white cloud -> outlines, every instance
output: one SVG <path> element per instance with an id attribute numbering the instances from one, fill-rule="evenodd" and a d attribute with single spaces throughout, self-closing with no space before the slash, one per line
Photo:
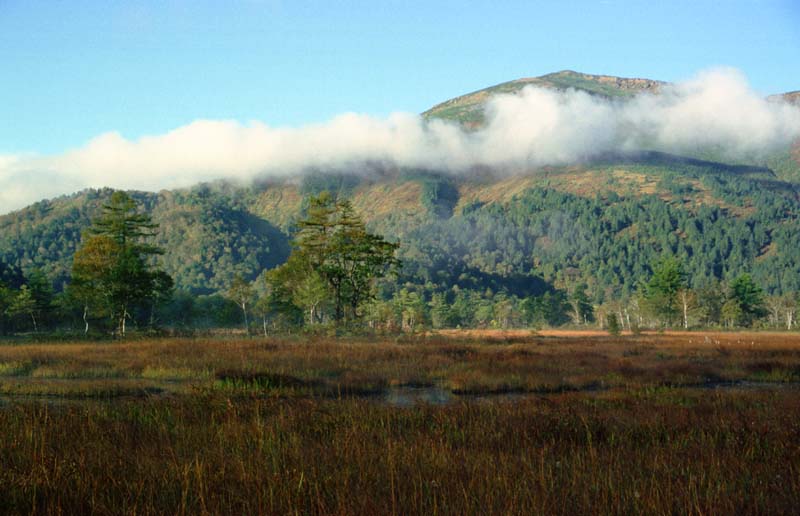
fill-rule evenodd
<path id="1" fill-rule="evenodd" d="M 457 173 L 478 165 L 518 170 L 545 164 L 565 164 L 615 150 L 656 149 L 679 153 L 710 146 L 733 157 L 762 155 L 800 136 L 800 109 L 783 103 L 766 101 L 750 88 L 743 75 L 732 69 L 706 71 L 692 80 L 664 88 L 659 95 L 643 94 L 626 103 L 603 100 L 578 91 L 560 92 L 529 87 L 518 94 L 494 97 L 487 106 L 487 125 L 481 130 L 469 132 L 442 121 L 425 122 L 416 114 L 398 113 L 383 119 L 352 113 L 343 114 L 327 122 L 299 128 L 274 128 L 257 121 L 246 124 L 221 120 L 199 120 L 166 133 L 130 141 L 114 131 L 99 135 L 82 147 L 52 156 L 0 156 L 0 212 L 10 211 L 40 199 L 92 186 L 150 190 L 179 187 L 216 179 L 248 180 L 262 176 L 291 176 L 308 168 L 338 170 L 354 169 L 366 162 L 439 169 Z"/>
<path id="2" fill-rule="evenodd" d="M 707 146 L 713 146 L 723 150 L 733 157 L 766 152 L 787 144 L 794 138 L 800 135 L 800 110 L 788 104 L 776 102 L 769 102 L 757 95 L 750 87 L 742 74 L 734 69 L 718 69 L 702 73 L 694 79 L 668 88 L 661 96 L 643 96 L 623 110 L 625 121 L 641 132 L 638 136 L 634 134 L 632 140 L 633 146 L 639 146 L 653 140 L 660 146 L 668 150 L 679 152 Z"/>

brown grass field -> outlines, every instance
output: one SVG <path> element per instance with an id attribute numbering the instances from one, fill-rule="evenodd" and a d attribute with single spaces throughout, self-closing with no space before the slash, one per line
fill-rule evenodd
<path id="1" fill-rule="evenodd" d="M 0 513 L 197 514 L 439 514 L 607 514 L 783 514 L 797 512 L 800 494 L 800 333 L 672 333 L 614 337 L 599 333 L 483 331 L 400 337 L 333 339 L 313 337 L 270 338 L 147 339 L 111 342 L 0 343 Z"/>

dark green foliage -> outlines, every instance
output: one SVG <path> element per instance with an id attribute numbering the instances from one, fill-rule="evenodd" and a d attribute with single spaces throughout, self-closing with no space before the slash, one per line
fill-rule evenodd
<path id="1" fill-rule="evenodd" d="M 767 159 L 767 164 L 771 170 L 774 170 L 778 178 L 784 181 L 790 181 L 796 183 L 800 183 L 800 162 L 792 155 L 790 150 L 786 149 L 775 153 Z M 795 148 L 800 148 L 796 141 Z"/>
<path id="2" fill-rule="evenodd" d="M 102 214 L 94 220 L 92 227 L 88 229 L 89 234 L 109 237 L 122 247 L 128 247 L 141 254 L 162 254 L 160 249 L 141 240 L 154 236 L 158 225 L 153 223 L 149 215 L 138 212 L 136 201 L 123 191 L 115 191 L 108 202 L 102 205 Z"/>
<path id="3" fill-rule="evenodd" d="M 621 326 L 618 319 L 617 315 L 614 313 L 608 313 L 606 316 L 606 326 L 609 334 L 613 336 L 617 336 L 621 334 Z"/>
<path id="4" fill-rule="evenodd" d="M 169 301 L 156 308 L 158 321 L 163 321 L 175 330 L 191 332 L 195 330 L 204 330 L 212 328 L 233 328 L 242 326 L 242 310 L 235 302 L 220 295 L 197 295 L 182 291 L 176 291 Z"/>
<path id="5" fill-rule="evenodd" d="M 34 270 L 18 289 L 11 289 L 0 283 L 0 312 L 4 312 L 9 318 L 3 326 L 9 326 L 19 330 L 32 330 L 36 332 L 43 328 L 50 326 L 55 307 L 53 288 L 47 277 L 40 270 Z"/>
<path id="6" fill-rule="evenodd" d="M 721 284 L 716 280 L 695 289 L 695 293 L 697 297 L 697 301 L 699 316 L 699 323 L 703 326 L 710 326 L 722 321 L 722 308 L 725 301 L 725 294 Z"/>
<path id="7" fill-rule="evenodd" d="M 751 169 L 728 167 L 720 170 L 703 168 L 693 160 L 687 164 L 675 163 L 669 174 L 700 180 L 725 202 L 741 206 L 746 211 L 734 217 L 728 209 L 710 204 L 689 208 L 682 203 L 666 201 L 655 195 L 612 196 L 589 199 L 545 188 L 529 190 L 507 204 L 474 205 L 448 220 L 424 225 L 408 235 L 402 256 L 407 265 L 405 272 L 417 282 L 439 282 L 435 274 L 444 273 L 443 282 L 453 284 L 462 276 L 479 276 L 478 282 L 488 285 L 493 275 L 506 279 L 516 274 L 537 274 L 553 281 L 567 268 L 579 271 L 579 280 L 587 282 L 592 299 L 600 302 L 608 289 L 627 297 L 635 290 L 637 282 L 649 277 L 651 263 L 664 254 L 686 257 L 683 266 L 693 287 L 728 278 L 752 269 L 753 277 L 770 293 L 800 290 L 800 249 L 794 243 L 800 239 L 800 204 L 790 187 L 779 183 L 767 185 L 761 176 L 750 180 Z M 509 286 L 500 281 L 495 283 L 500 290 Z M 641 172 L 651 173 L 651 169 L 642 167 Z"/>
<path id="8" fill-rule="evenodd" d="M 800 204 L 795 184 L 780 182 L 769 168 L 726 164 L 653 153 L 642 154 L 604 157 L 584 173 L 596 175 L 596 195 L 589 197 L 565 192 L 560 185 L 549 186 L 550 169 L 532 172 L 543 176 L 537 187 L 520 191 L 515 197 L 492 200 L 479 196 L 459 202 L 459 192 L 496 192 L 493 177 L 468 178 L 416 171 L 360 179 L 355 175 L 315 175 L 295 191 L 313 191 L 327 185 L 338 190 L 333 197 L 343 202 L 377 182 L 417 182 L 422 188 L 413 224 L 402 212 L 389 214 L 361 213 L 370 231 L 404 241 L 398 253 L 403 263 L 397 280 L 380 284 L 380 300 L 390 301 L 404 288 L 415 291 L 428 307 L 435 294 L 442 294 L 451 307 L 437 310 L 436 324 L 450 327 L 497 322 L 494 309 L 501 299 L 514 299 L 518 309 L 526 298 L 541 298 L 565 289 L 565 315 L 580 323 L 588 321 L 590 305 L 630 301 L 652 274 L 652 265 L 662 256 L 679 256 L 689 289 L 695 291 L 694 324 L 719 324 L 725 300 L 714 299 L 713 293 L 725 290 L 719 286 L 746 272 L 770 297 L 800 291 Z M 287 262 L 290 236 L 266 221 L 259 197 L 270 184 L 243 188 L 216 183 L 173 192 L 129 194 L 161 229 L 151 243 L 166 250 L 160 258 L 164 271 L 175 278 L 176 287 L 194 295 L 226 292 L 238 274 L 251 283 L 263 271 Z M 98 214 L 112 193 L 108 190 L 88 190 L 75 195 L 40 203 L 0 218 L 0 272 L 7 286 L 16 292 L 23 283 L 21 273 L 41 269 L 59 293 L 65 287 L 80 234 Z M 619 168 L 630 176 L 646 177 L 656 192 L 644 194 L 635 183 L 613 176 Z M 456 291 L 469 291 L 482 300 L 464 311 L 451 304 L 464 301 Z M 290 228 L 304 215 L 294 204 L 295 214 L 271 218 Z M 579 299 L 575 297 L 573 285 L 585 284 Z M 305 300 L 310 303 L 315 290 L 309 283 Z M 537 324 L 549 324 L 548 317 L 536 316 Z M 675 322 L 674 304 L 669 303 L 671 321 Z M 356 197 L 353 206 L 362 207 L 364 199 Z"/>
<path id="9" fill-rule="evenodd" d="M 574 321 L 578 324 L 586 324 L 594 321 L 594 315 L 593 308 L 590 300 L 586 293 L 587 287 L 585 283 L 579 285 L 574 289 L 569 301 L 572 308 Z"/>
<path id="10" fill-rule="evenodd" d="M 27 285 L 23 285 L 10 299 L 7 309 L 8 314 L 13 317 L 29 319 L 32 323 L 32 327 L 33 331 L 38 331 L 37 316 L 39 312 L 36 301 L 31 291 Z"/>
<path id="11" fill-rule="evenodd" d="M 734 305 L 729 309 L 731 314 L 736 319 L 736 324 L 746 326 L 751 326 L 755 320 L 765 316 L 768 313 L 765 307 L 762 289 L 755 283 L 749 274 L 742 274 L 734 279 L 729 286 L 729 292 L 728 301 Z"/>
<path id="12" fill-rule="evenodd" d="M 458 191 L 455 187 L 450 179 L 440 176 L 432 174 L 426 174 L 421 177 L 422 191 L 420 200 L 423 205 L 433 217 L 445 219 L 452 217 L 454 208 L 457 203 L 459 198 Z"/>
<path id="13" fill-rule="evenodd" d="M 303 176 L 300 188 L 300 194 L 306 199 L 320 195 L 323 192 L 327 192 L 335 198 L 345 198 L 351 195 L 353 191 L 361 182 L 362 178 L 353 174 L 348 174 L 325 172 L 311 172 Z"/>
<path id="14" fill-rule="evenodd" d="M 198 296 L 195 301 L 193 314 L 194 318 L 193 326 L 197 326 L 199 320 L 199 327 L 231 327 L 241 324 L 241 314 L 239 308 L 234 302 L 219 295 L 211 295 L 209 296 Z"/>
<path id="15" fill-rule="evenodd" d="M 288 236 L 267 221 L 252 214 L 245 207 L 250 200 L 252 190 L 231 188 L 224 185 L 200 185 L 188 190 L 156 194 L 133 192 L 128 193 L 160 229 L 151 243 L 164 249 L 161 262 L 165 271 L 172 276 L 179 287 L 197 294 L 206 294 L 226 290 L 237 273 L 253 280 L 262 270 L 284 262 L 289 253 Z M 73 255 L 80 243 L 81 234 L 101 212 L 102 204 L 108 203 L 112 190 L 87 190 L 77 194 L 42 203 L 0 218 L 0 258 L 13 270 L 29 271 L 38 268 L 48 275 L 59 292 L 69 280 Z"/>
<path id="16" fill-rule="evenodd" d="M 544 325 L 553 326 L 559 326 L 569 321 L 569 315 L 570 307 L 564 292 L 556 290 L 551 292 L 546 292 L 540 296 L 526 298 L 522 302 L 521 309 L 525 315 L 525 320 L 532 326 L 540 326 Z"/>
<path id="17" fill-rule="evenodd" d="M 361 318 L 361 306 L 374 297 L 373 283 L 391 268 L 399 264 L 394 255 L 400 244 L 388 242 L 380 236 L 367 232 L 363 223 L 347 200 L 337 200 L 326 191 L 308 201 L 307 217 L 298 222 L 299 230 L 293 242 L 295 248 L 286 263 L 273 272 L 270 278 L 272 287 L 277 290 L 286 290 L 295 306 L 310 309 L 309 324 L 315 324 L 319 308 L 326 302 L 332 305 L 331 317 L 337 325 L 346 319 L 355 321 Z"/>
<path id="18" fill-rule="evenodd" d="M 111 190 L 88 190 L 75 195 L 37 203 L 28 208 L 4 216 L 0 222 L 0 259 L 16 270 L 27 271 L 38 268 L 50 277 L 57 289 L 61 290 L 68 280 L 73 255 L 81 239 L 81 232 L 90 226 L 91 218 L 99 214 L 100 204 L 110 196 Z"/>
<path id="19" fill-rule="evenodd" d="M 289 253 L 288 237 L 267 221 L 252 214 L 245 209 L 242 198 L 246 196 L 244 191 L 236 191 L 229 193 L 224 190 L 206 187 L 163 197 L 153 212 L 155 220 L 160 222 L 161 231 L 155 242 L 166 250 L 162 260 L 164 270 L 174 277 L 179 287 L 194 293 L 207 294 L 226 291 L 237 274 L 251 281 L 264 269 L 274 267 L 284 262 Z"/>
<path id="20" fill-rule="evenodd" d="M 24 277 L 21 271 L 16 267 L 10 265 L 0 260 L 0 283 L 9 288 L 19 288 L 24 282 Z"/>
<path id="21" fill-rule="evenodd" d="M 678 293 L 687 287 L 687 276 L 682 264 L 676 257 L 666 256 L 658 260 L 652 267 L 653 275 L 644 287 L 644 296 L 648 303 L 651 311 L 667 325 L 672 325 L 675 321 L 679 314 Z"/>
<path id="22" fill-rule="evenodd" d="M 141 311 L 149 309 L 152 324 L 155 305 L 163 303 L 169 298 L 173 283 L 169 275 L 153 266 L 151 257 L 161 254 L 162 250 L 144 240 L 155 235 L 156 226 L 149 216 L 138 211 L 136 202 L 126 193 L 119 191 L 113 193 L 108 203 L 103 205 L 102 213 L 87 232 L 82 246 L 76 254 L 73 262 L 71 290 L 73 297 L 84 306 L 84 317 L 90 310 L 107 316 L 115 324 L 118 334 L 125 336 L 127 319 L 141 320 Z"/>
<path id="23" fill-rule="evenodd" d="M 429 304 L 431 325 L 435 328 L 447 328 L 457 326 L 455 315 L 451 307 L 443 293 L 434 293 Z"/>

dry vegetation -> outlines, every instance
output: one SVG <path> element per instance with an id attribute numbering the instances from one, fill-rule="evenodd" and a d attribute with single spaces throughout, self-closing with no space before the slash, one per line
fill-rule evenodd
<path id="1" fill-rule="evenodd" d="M 667 386 L 711 386 L 741 382 L 767 382 L 789 384 L 800 381 L 800 336 L 780 333 L 683 333 L 612 337 L 593 332 L 470 331 L 466 330 L 416 337 L 335 340 L 323 338 L 247 339 L 161 339 L 105 343 L 49 343 L 0 346 L 0 393 L 83 397 L 160 392 L 178 394 L 222 390 L 269 396 L 338 396 L 344 394 L 376 394 L 392 386 L 435 386 L 459 394 L 471 394 L 603 390 Z"/>
<path id="2" fill-rule="evenodd" d="M 0 425 L 5 431 L 0 446 L 0 512 L 89 513 L 317 513 L 321 514 L 542 513 L 790 513 L 800 501 L 800 389 L 800 336 L 785 334 L 673 334 L 617 337 L 516 332 L 441 334 L 411 339 L 242 339 L 148 340 L 112 343 L 10 344 L 0 346 Z M 435 387 L 448 394 L 447 403 L 391 404 L 385 394 L 402 385 Z"/>

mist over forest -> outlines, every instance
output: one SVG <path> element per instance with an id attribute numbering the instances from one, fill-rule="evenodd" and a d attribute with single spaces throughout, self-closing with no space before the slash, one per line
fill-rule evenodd
<path id="1" fill-rule="evenodd" d="M 726 162 L 761 164 L 772 154 L 789 146 L 800 134 L 800 106 L 780 98 L 764 99 L 750 87 L 745 76 L 735 69 L 724 68 L 705 71 L 691 79 L 677 84 L 655 83 L 657 88 L 641 90 L 630 95 L 603 95 L 582 87 L 580 82 L 553 85 L 532 83 L 510 93 L 500 92 L 489 96 L 481 107 L 480 124 L 464 125 L 464 120 L 397 112 L 384 119 L 357 113 L 344 113 L 326 122 L 300 127 L 272 127 L 268 122 L 200 119 L 166 132 L 132 140 L 116 132 L 100 134 L 82 146 L 57 155 L 32 156 L 0 155 L 0 209 L 9 211 L 44 198 L 67 194 L 89 187 L 158 191 L 222 179 L 247 183 L 256 180 L 299 177 L 310 170 L 333 174 L 366 173 L 375 168 L 422 168 L 461 177 L 487 168 L 502 174 L 532 174 L 540 166 L 582 163 L 604 154 L 655 150 L 680 155 L 714 152 L 716 158 Z"/>
<path id="2" fill-rule="evenodd" d="M 65 195 L 1 216 L 0 250 L 7 286 L 13 290 L 29 284 L 50 285 L 45 319 L 79 325 L 77 307 L 69 308 L 75 253 L 87 243 L 87 231 L 102 215 L 114 189 L 129 189 L 136 208 L 158 225 L 148 242 L 164 251 L 153 261 L 172 280 L 172 293 L 156 306 L 140 307 L 139 324 L 202 326 L 255 324 L 246 306 L 261 306 L 262 326 L 322 325 L 349 317 L 375 328 L 454 327 L 603 326 L 612 314 L 624 327 L 762 325 L 792 328 L 800 282 L 800 255 L 795 244 L 800 233 L 800 109 L 793 94 L 762 98 L 735 69 L 714 69 L 679 84 L 565 72 L 504 83 L 442 102 L 420 115 L 396 114 L 384 119 L 348 113 L 321 124 L 297 128 L 273 128 L 258 122 L 200 120 L 169 132 L 132 141 L 114 133 L 100 135 L 82 147 L 57 156 L 4 158 L 4 178 L 14 185 L 2 193 L 18 203 L 52 189 Z M 275 282 L 276 274 L 290 265 L 309 216 L 309 202 L 324 194 L 351 207 L 366 232 L 396 245 L 397 267 L 370 279 L 370 293 L 345 311 L 338 294 L 318 302 L 304 320 L 308 299 L 274 297 L 278 291 L 306 292 L 311 286 Z M 665 300 L 654 293 L 651 283 L 673 261 L 678 264 L 676 283 Z M 758 290 L 755 304 L 738 300 L 735 286 L 745 280 Z M 25 329 L 24 309 L 7 315 L 7 328 Z M 250 288 L 246 303 L 230 293 L 236 282 Z M 72 189 L 105 184 L 107 188 Z"/>

